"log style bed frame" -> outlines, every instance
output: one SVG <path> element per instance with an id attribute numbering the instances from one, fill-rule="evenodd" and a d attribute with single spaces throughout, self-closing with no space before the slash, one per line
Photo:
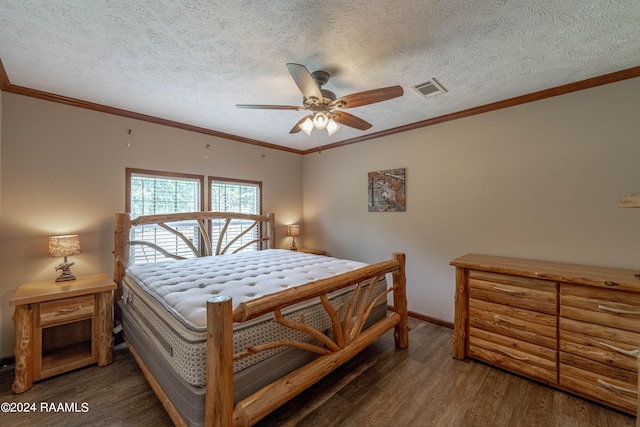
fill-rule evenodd
<path id="1" fill-rule="evenodd" d="M 206 303 L 207 308 L 206 379 L 205 422 L 207 426 L 246 426 L 255 424 L 264 417 L 347 361 L 386 332 L 393 328 L 396 348 L 408 348 L 408 314 L 406 294 L 405 257 L 404 253 L 394 253 L 391 259 L 333 277 L 316 281 L 242 303 L 233 310 L 231 297 L 219 296 L 210 298 Z M 133 219 L 127 214 L 116 214 L 115 223 L 114 278 L 118 286 L 116 302 L 120 297 L 123 277 L 128 266 L 131 246 L 141 244 L 153 247 L 153 244 L 130 240 L 131 228 L 142 225 L 156 225 L 176 235 L 190 247 L 196 256 L 222 255 L 229 250 L 229 245 L 223 247 L 223 235 L 227 233 L 230 222 L 235 219 L 249 220 L 260 226 L 260 235 L 255 241 L 263 248 L 275 248 L 275 219 L 273 214 L 255 215 L 212 212 L 194 212 L 190 213 L 142 216 Z M 320 354 L 306 365 L 266 386 L 233 406 L 233 361 L 248 355 L 279 346 L 298 347 Z M 233 324 L 250 320 L 268 313 L 273 313 L 275 321 L 290 328 L 305 332 L 322 345 L 285 340 L 249 348 L 240 354 L 233 354 Z M 280 309 L 313 298 L 319 298 L 332 323 L 332 338 L 306 324 L 303 317 L 299 322 L 289 321 L 282 316 Z M 187 425 L 134 348 L 129 345 L 131 351 L 153 389 L 176 425 Z M 369 298 L 373 285 L 360 292 L 362 283 L 382 279 L 388 272 L 392 274 L 392 285 L 369 305 L 362 304 L 356 309 L 356 298 Z M 333 307 L 327 295 L 337 290 L 356 285 L 342 322 L 338 319 L 337 308 Z M 389 308 L 388 314 L 365 330 L 363 326 L 373 305 L 393 291 L 393 307 Z M 178 221 L 189 221 L 197 223 L 204 242 L 202 251 L 180 232 L 170 226 Z M 220 238 L 214 246 L 209 237 L 209 220 L 225 220 Z"/>

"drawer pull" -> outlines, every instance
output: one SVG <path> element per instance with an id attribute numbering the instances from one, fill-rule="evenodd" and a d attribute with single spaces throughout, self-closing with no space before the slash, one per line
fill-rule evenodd
<path id="1" fill-rule="evenodd" d="M 640 311 L 628 310 L 621 309 L 610 307 L 603 305 L 598 305 L 598 309 L 604 311 L 611 312 L 616 314 L 631 315 L 640 315 Z"/>
<path id="2" fill-rule="evenodd" d="M 521 323 L 512 321 L 504 318 L 498 315 L 494 315 L 494 321 L 499 323 L 500 322 L 515 325 L 513 326 L 523 327 L 523 329 L 526 325 Z"/>
<path id="3" fill-rule="evenodd" d="M 634 390 L 621 387 L 611 384 L 601 379 L 597 379 L 597 383 L 605 388 L 606 388 L 617 393 L 624 393 L 633 395 L 637 396 L 638 394 L 637 390 Z"/>
<path id="4" fill-rule="evenodd" d="M 505 351 L 494 349 L 493 351 L 497 353 L 501 354 L 516 360 L 523 361 L 527 361 L 530 359 L 529 358 L 521 356 L 516 356 Z"/>
<path id="5" fill-rule="evenodd" d="M 610 349 L 622 354 L 633 357 L 637 358 L 640 354 L 640 349 L 632 350 L 625 350 L 602 342 L 599 342 L 599 344 Z"/>
<path id="6" fill-rule="evenodd" d="M 495 290 L 505 293 L 509 294 L 518 295 L 524 295 L 524 292 L 522 291 L 513 290 L 499 287 L 494 287 Z"/>
<path id="7" fill-rule="evenodd" d="M 67 314 L 75 312 L 80 310 L 82 306 L 80 305 L 76 306 L 78 307 L 67 308 L 63 308 L 56 311 L 56 316 L 64 315 Z"/>

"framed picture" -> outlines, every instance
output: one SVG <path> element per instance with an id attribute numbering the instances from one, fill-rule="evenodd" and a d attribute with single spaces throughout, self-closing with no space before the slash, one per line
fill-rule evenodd
<path id="1" fill-rule="evenodd" d="M 406 203 L 405 192 L 405 168 L 368 172 L 368 212 L 404 212 Z"/>

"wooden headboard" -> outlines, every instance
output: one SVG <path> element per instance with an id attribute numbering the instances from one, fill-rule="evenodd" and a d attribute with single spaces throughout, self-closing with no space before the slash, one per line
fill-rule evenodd
<path id="1" fill-rule="evenodd" d="M 262 215 L 222 212 L 203 212 L 195 212 L 139 216 L 132 220 L 129 213 L 119 213 L 115 214 L 114 280 L 118 285 L 117 297 L 118 296 L 122 278 L 126 269 L 129 265 L 130 249 L 132 245 L 142 245 L 159 252 L 167 258 L 181 259 L 185 257 L 170 252 L 153 242 L 138 240 L 130 240 L 132 228 L 145 225 L 155 225 L 173 234 L 183 241 L 192 252 L 194 257 L 220 255 L 231 252 L 236 252 L 251 244 L 258 244 L 259 249 L 275 248 L 275 215 L 271 213 Z M 202 242 L 200 248 L 180 231 L 176 229 L 175 224 L 186 221 L 197 224 Z M 239 248 L 230 249 L 233 244 L 256 226 L 260 226 L 259 236 Z M 224 224 L 216 242 L 212 241 L 209 224 L 214 220 L 223 220 Z M 240 232 L 228 227 L 232 220 L 244 220 L 249 222 L 249 226 Z"/>

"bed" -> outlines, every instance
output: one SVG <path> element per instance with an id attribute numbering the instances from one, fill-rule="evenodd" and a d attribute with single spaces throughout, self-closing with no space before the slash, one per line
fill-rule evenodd
<path id="1" fill-rule="evenodd" d="M 141 216 L 133 219 L 127 214 L 116 214 L 114 261 L 114 278 L 118 285 L 116 293 L 116 317 L 122 325 L 124 338 L 148 381 L 176 425 L 239 426 L 252 425 L 341 365 L 390 329 L 394 329 L 395 345 L 399 348 L 408 348 L 405 254 L 395 252 L 390 260 L 369 264 L 275 248 L 275 219 L 273 214 L 259 215 L 207 212 Z M 157 236 L 152 243 L 144 239 L 145 233 Z"/>

